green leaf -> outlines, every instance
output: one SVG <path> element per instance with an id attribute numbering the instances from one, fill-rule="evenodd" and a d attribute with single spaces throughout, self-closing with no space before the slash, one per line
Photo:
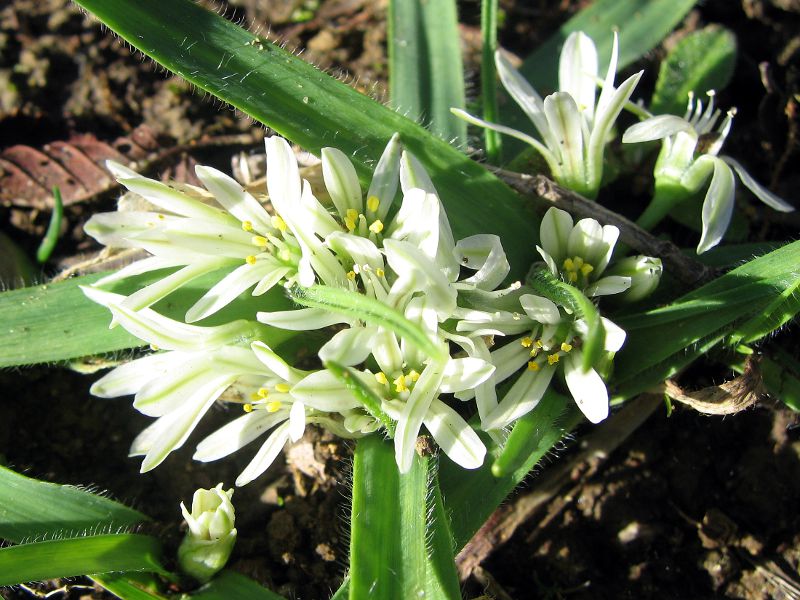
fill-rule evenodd
<path id="1" fill-rule="evenodd" d="M 652 386 L 675 374 L 695 358 L 729 336 L 737 321 L 760 315 L 779 299 L 785 299 L 787 290 L 797 288 L 800 271 L 800 242 L 794 242 L 749 262 L 666 306 L 621 318 L 617 322 L 628 334 L 625 344 L 615 359 L 615 393 L 617 397 L 627 398 Z"/>
<path id="2" fill-rule="evenodd" d="M 497 102 L 497 75 L 494 55 L 498 47 L 497 40 L 497 28 L 498 0 L 481 0 L 481 23 L 482 45 L 481 84 L 482 118 L 488 122 L 499 122 Z M 496 164 L 500 161 L 502 145 L 500 133 L 488 128 L 483 131 L 486 152 L 488 161 L 492 164 Z"/>
<path id="3" fill-rule="evenodd" d="M 150 571 L 166 574 L 158 559 L 161 553 L 160 541 L 153 537 L 135 534 L 112 534 L 23 544 L 0 549 L 0 585 L 6 585 L 88 574 L 130 571 Z"/>
<path id="4" fill-rule="evenodd" d="M 780 400 L 794 411 L 800 412 L 800 362 L 797 358 L 780 348 L 774 348 L 770 356 L 763 356 L 759 364 L 765 385 L 771 396 Z"/>
<path id="5" fill-rule="evenodd" d="M 91 579 L 108 591 L 123 600 L 166 600 L 168 597 L 159 593 L 159 579 L 151 573 L 141 572 L 128 572 L 123 574 L 111 573 L 100 575 L 93 575 Z"/>
<path id="6" fill-rule="evenodd" d="M 389 78 L 391 104 L 400 112 L 415 120 L 428 124 L 430 130 L 444 139 L 453 141 L 459 146 L 466 144 L 466 123 L 451 114 L 450 107 L 465 108 L 463 71 L 456 5 L 455 0 L 392 0 L 389 4 L 388 36 Z"/>
<path id="7" fill-rule="evenodd" d="M 379 600 L 429 597 L 426 593 L 426 537 L 428 476 L 427 461 L 415 455 L 411 471 L 401 476 L 395 462 L 393 445 L 374 435 L 359 439 L 354 458 L 351 522 L 349 599 L 354 600 L 369 598 Z"/>
<path id="8" fill-rule="evenodd" d="M 43 263 L 47 261 L 55 247 L 60 231 L 61 224 L 63 217 L 63 203 L 59 187 L 54 185 L 53 189 L 54 205 L 50 220 L 44 238 L 43 238 L 37 251 L 37 259 L 39 263 Z"/>
<path id="9" fill-rule="evenodd" d="M 439 475 L 442 493 L 450 516 L 452 533 L 456 548 L 462 548 L 495 510 L 548 452 L 583 419 L 582 414 L 563 396 L 556 394 L 547 394 L 532 413 L 538 417 L 537 427 L 540 431 L 535 444 L 526 450 L 529 454 L 522 459 L 522 454 L 516 455 L 499 477 L 495 476 L 492 471 L 493 465 L 489 455 L 481 468 L 474 470 L 466 470 L 452 462 L 443 460 L 440 464 Z M 503 449 L 489 443 L 490 452 L 496 461 L 503 455 Z M 527 426 L 523 424 L 521 434 Z"/>
<path id="10" fill-rule="evenodd" d="M 87 532 L 110 531 L 131 526 L 149 520 L 147 516 L 122 504 L 74 486 L 49 483 L 26 477 L 0 465 L 0 538 L 17 543 L 36 538 L 58 536 L 73 536 Z"/>
<path id="11" fill-rule="evenodd" d="M 349 368 L 332 361 L 328 361 L 325 366 L 351 393 L 364 407 L 374 418 L 381 422 L 388 432 L 393 438 L 396 427 L 395 423 L 381 408 L 382 399 L 371 389 L 365 385 L 352 369 Z"/>
<path id="12" fill-rule="evenodd" d="M 230 570 L 223 570 L 206 585 L 190 595 L 191 599 L 208 600 L 231 600 L 236 599 L 259 600 L 285 600 L 283 596 L 278 595 L 245 576 Z"/>
<path id="13" fill-rule="evenodd" d="M 685 112 L 689 92 L 702 96 L 709 90 L 721 90 L 727 86 L 733 74 L 736 58 L 737 45 L 735 36 L 729 29 L 716 25 L 709 25 L 703 29 L 689 33 L 679 41 L 669 52 L 660 66 L 659 73 L 649 110 L 657 114 L 681 114 Z"/>
<path id="14" fill-rule="evenodd" d="M 66 360 L 93 354 L 101 354 L 140 346 L 144 343 L 119 327 L 109 330 L 111 315 L 107 309 L 88 300 L 78 286 L 92 284 L 105 274 L 78 277 L 60 282 L 0 293 L 0 367 Z M 202 325 L 216 325 L 240 318 L 252 318 L 257 310 L 278 310 L 292 307 L 290 303 L 278 288 L 255 298 L 246 292 L 225 309 L 198 323 Z M 155 309 L 169 317 L 181 319 L 189 307 L 207 291 L 221 276 L 212 273 L 191 282 L 155 305 Z M 128 279 L 103 289 L 127 295 L 162 276 L 163 272 Z M 292 332 L 273 329 L 265 341 L 274 347 L 293 336 Z"/>
<path id="15" fill-rule="evenodd" d="M 496 233 L 506 240 L 509 261 L 519 273 L 533 260 L 534 248 L 528 241 L 531 228 L 537 227 L 538 221 L 532 210 L 524 208 L 517 195 L 484 168 L 417 124 L 309 65 L 294 55 L 188 0 L 78 0 L 78 4 L 90 11 L 128 42 L 170 70 L 270 127 L 283 136 L 318 155 L 323 146 L 335 146 L 349 156 L 363 182 L 369 181 L 375 163 L 393 133 L 398 132 L 402 143 L 428 170 L 445 206 L 457 238 L 480 233 Z"/>
<path id="16" fill-rule="evenodd" d="M 419 326 L 394 309 L 377 300 L 358 293 L 343 289 L 320 285 L 305 287 L 295 285 L 289 291 L 291 298 L 301 305 L 312 308 L 319 308 L 392 331 L 399 337 L 408 342 L 431 358 L 442 360 L 446 357 L 444 348 L 432 340 L 428 334 Z"/>

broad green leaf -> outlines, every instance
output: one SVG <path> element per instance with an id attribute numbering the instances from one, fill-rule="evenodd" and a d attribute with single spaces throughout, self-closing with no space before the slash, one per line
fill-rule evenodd
<path id="1" fill-rule="evenodd" d="M 620 318 L 617 323 L 628 333 L 626 343 L 616 357 L 614 382 L 616 397 L 627 398 L 673 375 L 695 358 L 729 335 L 737 322 L 760 315 L 778 300 L 790 289 L 796 289 L 800 275 L 800 242 L 794 242 L 749 262 L 675 301 L 667 306 Z"/>
<path id="2" fill-rule="evenodd" d="M 710 90 L 721 90 L 727 85 L 733 74 L 736 58 L 737 45 L 735 36 L 729 29 L 716 25 L 709 25 L 703 29 L 689 33 L 671 49 L 661 64 L 655 89 L 651 101 L 650 110 L 656 114 L 683 114 L 686 109 L 688 95 L 691 91 L 700 96 L 705 104 L 704 94 Z"/>
<path id="3" fill-rule="evenodd" d="M 112 573 L 91 576 L 92 580 L 122 600 L 166 600 L 168 597 L 159 593 L 159 581 L 154 574 L 145 572 L 128 572 L 126 573 Z"/>
<path id="4" fill-rule="evenodd" d="M 0 465 L 0 538 L 12 542 L 18 543 L 37 538 L 60 536 L 74 536 L 91 532 L 109 532 L 133 526 L 149 519 L 146 515 L 117 502 L 74 486 L 49 483 L 29 478 Z"/>
<path id="5" fill-rule="evenodd" d="M 432 132 L 462 147 L 466 142 L 466 123 L 451 114 L 450 107 L 464 108 L 464 83 L 456 5 L 455 0 L 391 0 L 389 4 L 388 27 L 389 82 L 391 103 L 399 112 L 427 125 Z"/>
<path id="6" fill-rule="evenodd" d="M 547 394 L 533 411 L 527 423 L 538 419 L 537 427 L 539 431 L 534 447 L 527 449 L 531 452 L 520 461 L 521 456 L 515 456 L 513 470 L 505 471 L 499 478 L 492 473 L 492 459 L 499 460 L 503 453 L 502 447 L 490 446 L 490 454 L 482 467 L 475 470 L 466 470 L 450 461 L 441 460 L 439 471 L 441 489 L 451 521 L 452 534 L 457 548 L 462 548 L 495 510 L 553 447 L 584 418 L 575 405 L 559 394 Z M 528 426 L 523 422 L 522 430 Z M 521 426 L 519 420 L 515 427 Z"/>
<path id="7" fill-rule="evenodd" d="M 245 576 L 230 570 L 223 570 L 206 585 L 196 592 L 191 594 L 190 598 L 204 600 L 231 600 L 236 599 L 259 600 L 285 600 L 283 596 L 278 595 Z"/>
<path id="8" fill-rule="evenodd" d="M 349 587 L 349 599 L 356 600 L 367 598 L 404 600 L 408 598 L 429 597 L 426 593 L 426 537 L 428 478 L 427 460 L 415 455 L 412 467 L 408 473 L 401 475 L 395 462 L 393 445 L 374 435 L 359 439 L 354 456 L 352 494 Z"/>
<path id="9" fill-rule="evenodd" d="M 133 571 L 149 571 L 166 573 L 160 564 L 161 544 L 156 538 L 135 534 L 111 534 L 23 544 L 0 549 L 0 585 L 5 585 L 98 573 Z"/>
<path id="10" fill-rule="evenodd" d="M 530 210 L 524 208 L 518 196 L 484 168 L 419 125 L 320 71 L 290 53 L 188 0 L 79 0 L 78 4 L 90 11 L 125 40 L 167 68 L 273 129 L 283 136 L 317 155 L 324 146 L 335 146 L 349 156 L 363 182 L 369 181 L 375 163 L 391 136 L 398 131 L 402 144 L 421 161 L 429 172 L 446 208 L 457 238 L 478 233 L 495 233 L 503 236 L 509 260 L 518 277 L 533 260 L 534 248 L 529 242 L 530 232 L 538 226 L 538 220 Z"/>
<path id="11" fill-rule="evenodd" d="M 0 293 L 0 367 L 67 360 L 93 354 L 107 353 L 143 345 L 142 341 L 129 334 L 120 327 L 109 330 L 111 315 L 107 309 L 88 300 L 78 286 L 91 284 L 103 274 L 78 277 L 53 284 L 48 284 Z M 253 318 L 257 310 L 279 310 L 292 307 L 280 288 L 273 290 L 262 296 L 253 297 L 247 291 L 233 303 L 218 313 L 200 322 L 199 325 L 215 325 L 239 318 Z M 221 277 L 213 273 L 191 282 L 155 305 L 155 309 L 169 317 L 181 319 L 188 308 Z M 126 295 L 163 276 L 163 272 L 129 279 L 104 289 Z M 290 338 L 293 333 L 275 329 L 271 331 L 266 342 L 276 346 Z"/>

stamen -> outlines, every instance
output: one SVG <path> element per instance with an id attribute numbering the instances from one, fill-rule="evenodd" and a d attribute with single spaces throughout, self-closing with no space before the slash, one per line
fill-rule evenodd
<path id="1" fill-rule="evenodd" d="M 285 221 L 279 215 L 275 215 L 271 217 L 271 224 L 277 229 L 282 232 L 286 232 L 288 227 Z"/>
<path id="2" fill-rule="evenodd" d="M 532 360 L 527 363 L 527 369 L 531 371 L 540 371 L 540 366 L 534 361 Z"/>
<path id="3" fill-rule="evenodd" d="M 157 345 L 153 344 L 150 344 L 150 349 L 153 351 L 157 351 L 160 349 Z"/>
<path id="4" fill-rule="evenodd" d="M 356 227 L 355 220 L 348 217 L 344 218 L 344 223 L 348 231 L 354 231 Z"/>
<path id="5" fill-rule="evenodd" d="M 393 382 L 395 386 L 395 391 L 399 393 L 403 392 L 408 391 L 405 381 L 405 376 L 401 375 L 394 379 Z"/>
<path id="6" fill-rule="evenodd" d="M 256 258 L 254 255 L 250 255 L 245 258 L 245 262 L 250 265 L 254 265 L 256 262 Z"/>
<path id="7" fill-rule="evenodd" d="M 379 268 L 377 268 L 375 272 L 378 277 L 380 278 L 384 277 L 385 273 L 385 272 L 383 269 Z"/>
<path id="8" fill-rule="evenodd" d="M 566 258 L 563 263 L 563 267 L 568 271 L 574 271 L 576 268 L 571 258 Z"/>
<path id="9" fill-rule="evenodd" d="M 588 276 L 594 269 L 594 268 L 591 264 L 587 263 L 580 267 L 580 271 L 584 276 Z"/>
<path id="10" fill-rule="evenodd" d="M 553 365 L 559 362 L 559 355 L 560 354 L 556 353 L 553 354 L 548 355 L 547 360 L 549 365 Z"/>
<path id="11" fill-rule="evenodd" d="M 243 408 L 244 412 L 249 413 L 253 411 L 253 405 L 249 403 L 247 403 L 243 405 Z"/>
<path id="12" fill-rule="evenodd" d="M 572 350 L 573 346 L 565 342 L 563 342 L 560 347 L 561 350 L 566 353 L 570 352 Z"/>
<path id="13" fill-rule="evenodd" d="M 412 369 L 409 373 L 409 377 L 410 377 L 412 382 L 417 382 L 420 377 L 420 375 L 417 371 Z"/>
<path id="14" fill-rule="evenodd" d="M 263 388 L 259 388 L 256 394 L 259 398 L 263 399 L 268 397 L 269 393 L 268 389 L 261 387 Z"/>
<path id="15" fill-rule="evenodd" d="M 278 411 L 281 408 L 282 404 L 281 402 L 276 400 L 277 401 L 272 401 L 267 403 L 266 405 L 266 409 L 269 413 L 273 413 Z"/>
<path id="16" fill-rule="evenodd" d="M 352 271 L 347 272 L 346 276 L 350 281 L 354 281 L 356 277 L 356 275 L 355 271 L 350 270 Z"/>
<path id="17" fill-rule="evenodd" d="M 261 400 L 261 399 L 257 393 L 254 392 L 250 394 L 250 399 L 254 401 L 258 401 Z"/>
<path id="18" fill-rule="evenodd" d="M 248 221 L 243 221 L 241 225 L 242 229 L 247 232 L 253 231 L 253 227 L 252 222 Z"/>
<path id="19" fill-rule="evenodd" d="M 383 385 L 384 385 L 388 384 L 388 380 L 385 374 L 381 371 L 377 372 L 374 376 L 377 382 Z"/>
<path id="20" fill-rule="evenodd" d="M 536 357 L 539 353 L 539 349 L 535 348 L 534 348 L 530 350 L 529 355 L 532 357 Z"/>
<path id="21" fill-rule="evenodd" d="M 539 348 L 543 348 L 543 343 L 541 339 L 537 339 L 535 342 L 536 347 Z"/>
<path id="22" fill-rule="evenodd" d="M 381 231 L 385 228 L 384 227 L 383 223 L 379 220 L 375 220 L 369 227 L 370 231 L 377 234 L 383 232 Z"/>
<path id="23" fill-rule="evenodd" d="M 376 212 L 379 207 L 380 201 L 378 197 L 373 195 L 373 196 L 368 197 L 367 202 L 367 206 L 368 210 L 372 212 Z"/>
<path id="24" fill-rule="evenodd" d="M 522 337 L 520 341 L 521 346 L 526 348 L 530 348 L 533 344 L 533 342 L 532 338 L 528 337 Z"/>
<path id="25" fill-rule="evenodd" d="M 256 235 L 251 238 L 251 243 L 259 247 L 263 248 L 267 248 L 269 245 L 267 238 L 263 236 Z"/>
<path id="26" fill-rule="evenodd" d="M 285 383 L 279 383 L 275 385 L 275 390 L 280 393 L 287 393 L 289 392 L 291 388 L 289 384 Z"/>

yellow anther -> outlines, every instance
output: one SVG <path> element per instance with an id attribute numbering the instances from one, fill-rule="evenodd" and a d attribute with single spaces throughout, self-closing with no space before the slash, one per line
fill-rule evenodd
<path id="1" fill-rule="evenodd" d="M 259 247 L 264 248 L 268 247 L 269 243 L 266 237 L 256 235 L 251 238 L 251 243 Z"/>
<path id="2" fill-rule="evenodd" d="M 382 372 L 377 372 L 374 376 L 377 382 L 383 385 L 384 385 L 388 384 L 388 380 L 385 374 L 381 371 Z"/>
<path id="3" fill-rule="evenodd" d="M 412 382 L 417 382 L 420 377 L 420 375 L 417 371 L 412 369 L 409 373 L 409 377 L 410 377 Z"/>
<path id="4" fill-rule="evenodd" d="M 346 210 L 345 217 L 350 220 L 354 221 L 358 220 L 359 215 L 358 211 L 352 208 Z"/>
<path id="5" fill-rule="evenodd" d="M 263 399 L 268 397 L 269 393 L 269 391 L 265 388 L 259 388 L 256 394 L 258 398 L 259 398 Z"/>
<path id="6" fill-rule="evenodd" d="M 537 339 L 535 342 L 536 347 L 539 348 L 543 348 L 543 343 L 541 339 Z"/>
<path id="7" fill-rule="evenodd" d="M 565 342 L 564 342 L 560 345 L 560 349 L 564 352 L 567 353 L 571 351 L 573 347 L 573 346 Z"/>
<path id="8" fill-rule="evenodd" d="M 538 364 L 534 361 L 532 360 L 527 363 L 527 369 L 531 371 L 538 371 L 540 368 Z"/>
<path id="9" fill-rule="evenodd" d="M 594 268 L 591 264 L 587 263 L 585 263 L 580 269 L 581 273 L 585 276 L 588 276 L 594 269 Z"/>
<path id="10" fill-rule="evenodd" d="M 244 412 L 249 413 L 253 411 L 253 405 L 249 403 L 247 403 L 243 405 L 243 408 Z"/>
<path id="11" fill-rule="evenodd" d="M 245 258 L 245 262 L 250 265 L 254 265 L 256 262 L 256 256 L 252 255 L 250 255 Z"/>
<path id="12" fill-rule="evenodd" d="M 158 351 L 159 349 L 158 345 L 152 344 L 150 345 L 150 349 L 154 351 Z"/>
<path id="13" fill-rule="evenodd" d="M 266 404 L 266 409 L 269 413 L 273 413 L 276 412 L 281 408 L 282 404 L 280 401 L 271 401 Z"/>
<path id="14" fill-rule="evenodd" d="M 165 219 L 165 215 L 159 213 L 158 215 L 158 219 L 163 220 Z"/>
<path id="15" fill-rule="evenodd" d="M 568 258 L 564 260 L 563 265 L 564 269 L 568 271 L 574 271 L 576 268 L 574 263 L 572 259 Z"/>
<path id="16" fill-rule="evenodd" d="M 289 384 L 285 383 L 279 383 L 275 385 L 275 390 L 280 393 L 287 393 L 289 392 L 291 388 Z"/>
<path id="17" fill-rule="evenodd" d="M 395 386 L 395 391 L 399 393 L 401 392 L 408 391 L 408 389 L 406 385 L 405 378 L 402 374 L 395 379 L 394 378 L 393 382 Z"/>
<path id="18" fill-rule="evenodd" d="M 532 357 L 536 357 L 539 353 L 539 349 L 537 348 L 532 348 L 530 351 L 529 355 Z"/>
<path id="19" fill-rule="evenodd" d="M 282 232 L 287 232 L 287 224 L 279 215 L 275 215 L 271 217 L 271 222 L 272 226 Z"/>
<path id="20" fill-rule="evenodd" d="M 356 275 L 355 271 L 352 271 L 352 270 L 348 272 L 347 273 L 346 275 L 349 280 L 354 281 L 356 277 Z"/>
<path id="21" fill-rule="evenodd" d="M 573 257 L 574 266 L 575 270 L 581 269 L 581 268 L 584 264 L 584 260 L 580 257 L 575 256 L 577 257 Z"/>
<path id="22" fill-rule="evenodd" d="M 520 343 L 522 347 L 529 348 L 533 345 L 533 341 L 532 338 L 526 336 L 526 337 L 521 338 Z"/>
<path id="23" fill-rule="evenodd" d="M 252 222 L 248 221 L 243 221 L 241 225 L 242 229 L 247 232 L 253 231 L 253 227 Z"/>
<path id="24" fill-rule="evenodd" d="M 572 283 L 576 283 L 578 278 L 577 271 L 568 271 L 567 276 L 569 282 Z"/>
<path id="25" fill-rule="evenodd" d="M 383 269 L 379 268 L 377 268 L 375 272 L 378 277 L 380 278 L 384 277 L 385 273 L 385 272 Z"/>
<path id="26" fill-rule="evenodd" d="M 373 196 L 368 197 L 367 202 L 367 206 L 368 210 L 372 212 L 376 212 L 380 205 L 380 201 L 378 197 L 373 195 Z"/>
<path id="27" fill-rule="evenodd" d="M 383 223 L 379 220 L 375 220 L 369 227 L 370 231 L 376 234 L 380 233 L 383 231 L 384 227 Z"/>
<path id="28" fill-rule="evenodd" d="M 556 353 L 553 354 L 548 355 L 547 360 L 549 365 L 553 365 L 559 362 L 559 355 L 560 354 Z"/>
<path id="29" fill-rule="evenodd" d="M 355 230 L 356 225 L 354 220 L 346 217 L 344 220 L 344 223 L 348 231 L 352 231 Z"/>
<path id="30" fill-rule="evenodd" d="M 256 393 L 254 392 L 250 394 L 250 399 L 257 402 L 261 400 L 261 397 Z"/>

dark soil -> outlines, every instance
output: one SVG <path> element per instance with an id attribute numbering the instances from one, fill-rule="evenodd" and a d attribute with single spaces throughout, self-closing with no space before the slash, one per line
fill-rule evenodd
<path id="1" fill-rule="evenodd" d="M 575 481 L 584 481 L 559 500 L 563 508 L 543 526 L 537 517 L 519 526 L 514 536 L 483 563 L 483 575 L 464 583 L 469 598 L 486 592 L 498 598 L 797 598 L 800 557 L 800 438 L 794 415 L 766 398 L 759 406 L 731 417 L 703 417 L 687 409 L 657 411 L 593 476 L 580 480 L 583 467 L 575 464 Z M 258 150 L 262 127 L 197 95 L 181 80 L 158 72 L 65 0 L 18 0 L 0 7 L 0 152 L 19 143 L 36 149 L 86 133 L 109 145 L 145 126 L 162 149 L 180 148 L 153 161 L 151 175 L 181 176 L 194 161 L 228 166 L 238 150 Z M 155 518 L 150 530 L 165 539 L 168 556 L 181 540 L 179 501 L 189 502 L 194 489 L 232 481 L 248 460 L 247 453 L 210 465 L 191 462 L 191 442 L 151 473 L 139 475 L 137 461 L 126 457 L 130 441 L 149 423 L 125 399 L 103 400 L 92 397 L 87 389 L 97 377 L 58 367 L 38 367 L 0 372 L 0 463 L 47 481 L 97 486 Z M 234 493 L 240 538 L 231 565 L 289 598 L 323 599 L 339 586 L 347 563 L 347 475 L 351 448 L 322 432 L 310 432 L 261 478 Z M 735 30 L 741 49 L 735 79 L 720 96 L 722 106 L 737 104 L 739 115 L 726 151 L 746 162 L 751 174 L 788 198 L 797 197 L 798 66 L 800 62 L 800 6 L 791 0 L 708 0 L 686 20 L 684 31 L 716 21 Z M 350 72 L 363 90 L 382 98 L 386 73 L 384 11 L 368 0 L 324 0 L 318 5 L 297 0 L 230 0 L 227 16 L 270 25 L 272 36 L 308 50 L 306 56 L 324 69 Z M 585 2 L 537 2 L 501 2 L 507 14 L 500 44 L 524 57 Z M 82 254 L 97 250 L 79 231 L 88 214 L 113 207 L 114 189 L 105 189 L 67 206 L 63 238 L 40 278 L 50 276 Z M 0 209 L 0 228 L 31 257 L 47 224 L 48 213 L 32 202 L 5 200 Z M 477 73 L 477 3 L 463 2 L 463 33 L 470 77 Z M 777 230 L 764 211 L 751 214 L 754 240 Z M 199 439 L 228 419 L 221 408 L 204 421 L 193 439 Z M 67 597 L 109 597 L 101 592 L 75 589 Z M 647 58 L 652 87 L 660 47 Z M 3 598 L 29 598 L 29 591 L 1 590 Z M 213 142 L 196 149 L 189 143 L 202 137 Z M 569 461 L 574 450 L 566 449 L 554 462 Z M 9 285 L 20 275 L 3 275 Z M 61 581 L 37 589 L 58 589 Z M 535 488 L 538 475 L 525 484 Z"/>

